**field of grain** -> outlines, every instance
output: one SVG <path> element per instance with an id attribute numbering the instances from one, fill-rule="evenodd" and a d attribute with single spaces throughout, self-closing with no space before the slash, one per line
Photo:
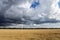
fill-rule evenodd
<path id="1" fill-rule="evenodd" d="M 0 40 L 60 40 L 60 29 L 28 29 L 30 30 L 26 29 L 0 29 Z"/>

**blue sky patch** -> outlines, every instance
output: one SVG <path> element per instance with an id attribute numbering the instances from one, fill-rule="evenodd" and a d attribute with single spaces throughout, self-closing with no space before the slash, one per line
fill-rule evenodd
<path id="1" fill-rule="evenodd" d="M 41 3 L 37 2 L 33 2 L 30 7 L 31 8 L 35 8 Z"/>
<path id="2" fill-rule="evenodd" d="M 58 3 L 59 9 L 60 7 L 60 0 Z"/>

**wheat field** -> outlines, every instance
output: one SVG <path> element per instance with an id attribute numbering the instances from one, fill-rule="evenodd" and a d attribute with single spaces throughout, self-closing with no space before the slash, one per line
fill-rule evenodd
<path id="1" fill-rule="evenodd" d="M 0 29 L 0 40 L 60 40 L 60 29 Z"/>

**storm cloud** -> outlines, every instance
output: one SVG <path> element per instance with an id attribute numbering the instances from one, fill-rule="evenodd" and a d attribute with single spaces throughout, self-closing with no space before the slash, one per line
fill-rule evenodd
<path id="1" fill-rule="evenodd" d="M 8 23 L 12 23 L 23 24 L 35 24 L 48 23 L 53 23 L 60 22 L 60 15 L 59 17 L 60 11 L 59 13 L 60 10 L 58 6 L 58 4 L 59 0 L 0 0 L 0 25 L 6 25 L 4 24 L 11 25 Z M 35 4 L 38 3 L 40 4 Z"/>

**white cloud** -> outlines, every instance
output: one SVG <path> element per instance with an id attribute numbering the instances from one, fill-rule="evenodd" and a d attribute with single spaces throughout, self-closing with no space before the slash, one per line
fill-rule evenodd
<path id="1" fill-rule="evenodd" d="M 33 0 L 28 0 L 27 2 L 27 0 L 24 2 L 25 1 L 19 0 L 21 1 L 22 1 L 22 2 L 17 5 L 13 5 L 13 7 L 12 7 L 7 11 L 5 15 L 10 15 L 5 17 L 10 18 L 20 18 L 18 17 L 23 18 L 20 16 L 24 16 L 24 15 L 28 17 L 29 16 L 31 20 L 37 20 L 41 18 L 42 18 L 42 20 L 47 20 L 43 18 L 46 18 L 47 17 L 51 19 L 55 19 L 60 20 L 60 15 L 59 17 L 60 13 L 60 9 L 58 8 L 58 4 L 56 3 L 60 0 L 39 0 L 40 4 L 37 8 L 33 9 L 35 8 L 30 8 L 31 4 Z M 10 10 L 14 11 L 12 12 L 12 14 Z M 12 16 L 11 17 L 11 15 L 12 15 Z"/>
<path id="2" fill-rule="evenodd" d="M 50 17 L 55 19 L 57 20 L 60 20 L 60 9 L 58 5 L 59 0 L 57 0 L 53 1 L 53 4 L 51 5 L 51 9 L 50 14 L 51 12 Z"/>

